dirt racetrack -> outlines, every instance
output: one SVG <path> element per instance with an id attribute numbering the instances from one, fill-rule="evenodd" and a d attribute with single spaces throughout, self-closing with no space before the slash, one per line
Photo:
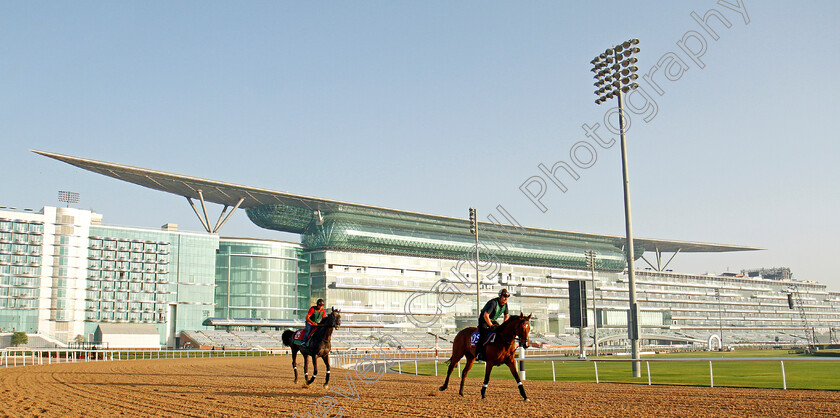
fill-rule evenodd
<path id="1" fill-rule="evenodd" d="M 242 417 L 307 415 L 313 416 L 391 417 L 398 416 L 458 416 L 468 417 L 491 416 L 762 416 L 840 416 L 840 393 L 827 391 L 743 389 L 577 383 L 525 382 L 531 402 L 522 402 L 513 380 L 491 380 L 487 399 L 480 400 L 480 370 L 474 369 L 466 384 L 464 397 L 458 396 L 458 380 L 453 381 L 446 392 L 437 391 L 443 378 L 388 374 L 373 382 L 375 375 L 333 368 L 331 390 L 324 389 L 322 375 L 310 388 L 293 384 L 290 357 L 144 360 L 45 365 L 0 369 L 0 416 L 66 417 L 71 416 L 221 416 Z M 493 373 L 510 373 L 498 367 Z"/>

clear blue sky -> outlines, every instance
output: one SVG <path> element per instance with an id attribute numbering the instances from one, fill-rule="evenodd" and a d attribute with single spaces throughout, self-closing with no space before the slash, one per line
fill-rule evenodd
<path id="1" fill-rule="evenodd" d="M 580 125 L 601 123 L 609 105 L 596 106 L 590 60 L 609 46 L 632 37 L 641 38 L 640 71 L 645 74 L 668 52 L 676 53 L 689 68 L 677 81 L 666 80 L 662 69 L 654 76 L 665 93 L 660 97 L 647 82 L 640 83 L 657 104 L 657 114 L 648 122 L 633 112 L 628 136 L 634 228 L 637 237 L 735 244 L 767 248 L 762 252 L 679 256 L 671 267 L 680 272 L 724 272 L 756 267 L 790 266 L 798 279 L 821 281 L 840 291 L 837 257 L 840 252 L 838 173 L 838 83 L 831 81 L 840 63 L 840 2 L 746 1 L 747 17 L 712 1 L 601 2 L 299 2 L 0 2 L 0 137 L 3 143 L 1 205 L 34 208 L 57 204 L 57 190 L 81 192 L 79 207 L 104 213 L 106 223 L 152 227 L 173 221 L 188 231 L 201 228 L 183 197 L 156 192 L 75 168 L 28 152 L 38 149 L 320 197 L 465 218 L 473 205 L 483 217 L 501 203 L 523 226 L 622 235 L 624 227 L 619 150 L 598 148 L 597 160 L 562 192 L 550 185 L 541 201 L 548 210 L 543 214 L 519 189 L 525 180 L 541 173 L 536 166 L 566 160 L 573 145 L 586 139 Z M 225 235 L 296 238 L 254 227 L 240 211 L 221 233 Z M 702 69 L 676 45 L 691 30 L 703 36 L 706 43 Z M 689 16 L 693 10 L 701 17 L 712 8 L 722 13 L 732 27 L 710 18 L 716 41 Z M 700 42 L 685 43 L 697 51 Z"/>

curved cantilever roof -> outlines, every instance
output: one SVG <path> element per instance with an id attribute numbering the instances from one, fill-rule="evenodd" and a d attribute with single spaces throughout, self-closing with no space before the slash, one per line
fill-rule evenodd
<path id="1" fill-rule="evenodd" d="M 315 211 L 336 212 L 352 208 L 366 209 L 376 212 L 407 215 L 446 222 L 458 221 L 469 222 L 464 219 L 338 201 L 264 189 L 256 187 L 240 185 L 162 171 L 42 151 L 32 150 L 32 152 L 70 164 L 86 170 L 145 187 L 194 199 L 202 199 L 206 201 L 233 207 L 251 208 L 273 204 L 281 204 Z M 758 248 L 732 245 L 636 238 L 633 246 L 643 246 L 646 251 L 673 252 L 723 252 L 761 250 Z M 516 230 L 551 235 L 561 238 L 580 239 L 611 242 L 617 247 L 622 247 L 625 241 L 624 237 L 618 236 L 581 233 L 515 226 Z"/>

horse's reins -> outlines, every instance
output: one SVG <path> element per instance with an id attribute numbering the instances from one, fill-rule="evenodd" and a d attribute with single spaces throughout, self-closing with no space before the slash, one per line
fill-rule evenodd
<path id="1" fill-rule="evenodd" d="M 515 341 L 518 336 L 516 332 L 516 330 L 514 330 L 514 332 L 511 337 L 509 341 L 502 341 L 502 346 L 504 347 L 510 345 L 514 341 Z M 496 332 L 495 332 L 497 336 L 500 335 L 498 328 L 497 328 Z M 507 326 L 505 322 L 501 325 L 505 325 L 505 329 L 507 329 Z M 521 324 L 525 321 L 523 321 L 519 323 Z"/>

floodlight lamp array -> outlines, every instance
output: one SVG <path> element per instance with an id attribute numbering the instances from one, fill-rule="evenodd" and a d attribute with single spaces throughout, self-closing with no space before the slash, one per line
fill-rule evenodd
<path id="1" fill-rule="evenodd" d="M 76 192 L 68 191 L 58 191 L 58 198 L 60 202 L 71 203 L 78 203 L 80 199 L 80 194 Z"/>
<path id="2" fill-rule="evenodd" d="M 606 50 L 594 58 L 591 62 L 593 66 L 592 71 L 596 80 L 594 86 L 598 88 L 595 93 L 598 97 L 594 103 L 601 104 L 614 97 L 618 97 L 622 93 L 627 93 L 639 87 L 635 81 L 638 77 L 638 68 L 635 64 L 639 61 L 633 55 L 641 51 L 637 46 L 640 40 L 634 38 Z"/>

